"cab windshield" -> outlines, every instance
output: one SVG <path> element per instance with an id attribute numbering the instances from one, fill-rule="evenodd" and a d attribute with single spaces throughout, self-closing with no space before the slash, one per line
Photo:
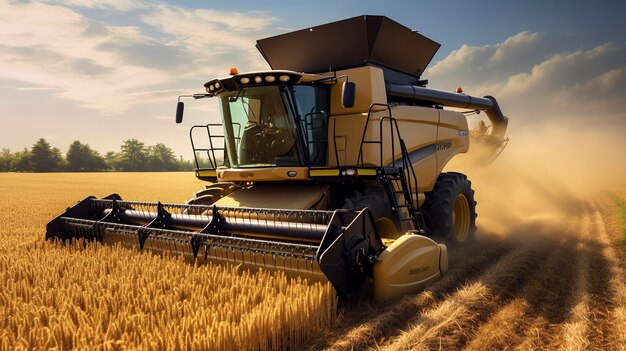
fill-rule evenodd
<path id="1" fill-rule="evenodd" d="M 220 94 L 219 99 L 224 129 L 226 153 L 231 167 L 237 168 L 256 167 L 301 166 L 325 162 L 325 143 L 319 141 L 326 138 L 326 129 L 328 98 L 327 89 L 322 89 L 311 86 L 254 86 Z M 317 137 L 317 143 L 309 141 Z M 320 99 L 320 94 L 325 96 Z"/>

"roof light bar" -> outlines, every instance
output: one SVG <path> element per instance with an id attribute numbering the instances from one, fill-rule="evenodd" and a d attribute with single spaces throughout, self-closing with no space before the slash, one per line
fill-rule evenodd
<path id="1" fill-rule="evenodd" d="M 212 96 L 216 95 L 225 90 L 231 91 L 239 89 L 240 86 L 255 85 L 262 85 L 293 82 L 298 82 L 303 75 L 294 72 L 276 71 L 270 71 L 268 72 L 261 72 L 236 75 L 229 77 L 214 79 L 208 82 L 204 85 L 207 92 Z"/>

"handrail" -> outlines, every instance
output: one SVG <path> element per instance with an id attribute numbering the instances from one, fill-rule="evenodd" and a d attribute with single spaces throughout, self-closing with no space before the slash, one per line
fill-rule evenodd
<path id="1" fill-rule="evenodd" d="M 357 158 L 357 165 L 364 166 L 363 151 L 363 145 L 369 143 L 380 144 L 380 167 L 383 167 L 383 154 L 382 150 L 383 146 L 382 139 L 382 128 L 380 128 L 380 135 L 378 141 L 372 140 L 365 140 L 366 135 L 370 120 L 372 109 L 377 106 L 385 107 L 389 113 L 389 115 L 382 118 L 381 117 L 381 121 L 386 118 L 392 118 L 392 114 L 390 106 L 388 104 L 374 103 L 369 106 L 360 146 L 359 150 L 359 154 Z M 394 147 L 393 128 L 390 121 L 390 130 L 392 142 L 392 156 L 394 152 Z"/>
<path id="2" fill-rule="evenodd" d="M 215 147 L 213 143 L 213 138 L 219 138 L 223 139 L 226 137 L 223 135 L 216 135 L 211 133 L 211 127 L 223 127 L 223 125 L 219 123 L 212 123 L 204 125 L 195 125 L 190 128 L 189 135 L 196 165 L 196 169 L 200 169 L 197 152 L 202 151 L 206 152 L 210 168 L 207 169 L 215 169 L 218 167 L 217 156 L 215 155 L 215 151 L 220 151 L 220 150 L 224 152 L 222 165 L 226 164 L 226 147 Z M 202 148 L 196 147 L 194 140 L 193 131 L 199 128 L 206 129 L 208 138 L 209 146 L 208 148 Z M 233 139 L 235 139 L 237 143 L 240 142 L 241 123 L 233 123 L 233 126 L 237 126 L 237 136 Z"/>
<path id="3" fill-rule="evenodd" d="M 395 148 L 395 140 L 396 134 L 399 141 L 403 140 L 401 136 L 397 121 L 392 115 L 390 106 L 386 104 L 375 103 L 370 106 L 366 120 L 362 138 L 357 159 L 357 165 L 365 166 L 363 150 L 364 144 L 379 144 L 379 154 L 380 160 L 379 167 L 385 167 L 383 156 L 384 154 L 383 123 L 385 120 L 389 120 L 389 132 L 391 143 L 392 166 L 396 167 Z M 382 106 L 386 108 L 388 112 L 388 116 L 381 117 L 379 121 L 379 140 L 366 140 L 367 129 L 370 122 L 372 109 L 376 106 Z"/>
<path id="4" fill-rule="evenodd" d="M 408 176 L 404 178 L 406 178 L 408 182 L 407 186 L 409 191 L 410 197 L 409 201 L 413 202 L 413 193 L 411 190 L 414 181 L 415 187 L 415 191 L 417 194 L 417 179 L 416 174 L 411 162 L 409 154 L 403 139 L 400 139 L 400 143 L 402 155 L 403 171 L 407 173 Z"/>
<path id="5" fill-rule="evenodd" d="M 396 162 L 401 161 L 402 171 L 406 180 L 409 196 L 408 201 L 413 202 L 413 193 L 412 189 L 414 185 L 417 194 L 417 177 L 412 165 L 409 154 L 404 141 L 401 136 L 400 130 L 397 121 L 392 115 L 391 109 L 389 105 L 375 103 L 370 106 L 367 116 L 356 165 L 365 166 L 364 161 L 363 148 L 364 144 L 379 144 L 379 152 L 380 162 L 379 167 L 385 167 L 383 156 L 384 152 L 383 124 L 387 119 L 389 122 L 389 134 L 391 141 L 391 153 L 392 161 L 391 166 L 396 168 Z M 371 117 L 372 109 L 376 106 L 381 106 L 386 108 L 388 112 L 388 116 L 381 117 L 379 121 L 379 140 L 366 140 L 366 135 Z M 395 154 L 395 137 L 397 136 L 400 146 L 401 160 L 396 159 Z"/>
<path id="6" fill-rule="evenodd" d="M 304 124 L 303 133 L 304 131 L 305 141 L 307 148 L 306 152 L 308 156 L 308 164 L 310 168 L 311 162 L 311 146 L 317 144 L 324 146 L 316 150 L 313 160 L 317 160 L 322 153 L 325 159 L 326 149 L 328 145 L 328 140 L 309 140 L 309 132 L 314 132 L 314 116 L 320 115 L 324 118 L 321 119 L 323 124 L 324 135 L 328 135 L 328 117 L 326 111 L 313 111 L 317 109 L 315 105 L 309 113 L 305 114 L 304 118 L 298 118 L 299 123 Z"/>

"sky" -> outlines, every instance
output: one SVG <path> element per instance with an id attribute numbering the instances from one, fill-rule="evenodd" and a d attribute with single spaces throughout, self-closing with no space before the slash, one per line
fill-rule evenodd
<path id="1" fill-rule="evenodd" d="M 626 34 L 626 1 L 529 1 L 517 2 L 495 1 L 209 1 L 81 0 L 15 1 L 0 0 L 0 146 L 16 151 L 30 146 L 42 137 L 65 152 L 73 140 L 84 141 L 100 152 L 117 151 L 124 139 L 137 138 L 150 146 L 161 141 L 188 160 L 193 157 L 188 136 L 191 125 L 219 121 L 217 102 L 211 99 L 187 101 L 185 120 L 180 126 L 173 123 L 177 95 L 203 92 L 203 84 L 210 79 L 227 75 L 230 67 L 238 67 L 240 72 L 269 68 L 254 46 L 257 39 L 364 14 L 384 15 L 442 44 L 440 49 L 422 78 L 429 79 L 429 87 L 447 90 L 460 86 L 470 95 L 494 95 L 511 121 L 510 134 L 514 136 L 528 130 L 552 128 L 574 128 L 611 130 L 611 138 L 623 138 L 626 128 Z"/>

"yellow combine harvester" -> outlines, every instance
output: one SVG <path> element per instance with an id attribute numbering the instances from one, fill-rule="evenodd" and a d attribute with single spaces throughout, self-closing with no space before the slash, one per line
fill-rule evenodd
<path id="1" fill-rule="evenodd" d="M 210 183 L 186 204 L 167 204 L 124 201 L 116 194 L 100 199 L 88 197 L 48 224 L 46 238 L 70 239 L 81 238 L 182 254 L 199 261 L 224 262 L 268 269 L 278 269 L 316 279 L 329 279 L 341 296 L 349 298 L 357 293 L 366 279 L 373 279 L 376 298 L 387 299 L 417 290 L 441 276 L 447 269 L 447 248 L 433 238 L 454 246 L 472 240 L 476 219 L 474 193 L 465 174 L 441 172 L 453 156 L 468 151 L 470 132 L 464 113 L 445 110 L 443 106 L 485 111 L 493 126 L 479 135 L 496 156 L 504 145 L 507 122 L 494 97 L 478 97 L 429 89 L 420 76 L 441 45 L 383 16 L 362 16 L 259 40 L 257 47 L 273 70 L 241 73 L 233 69 L 228 76 L 205 83 L 206 93 L 190 95 L 194 98 L 214 98 L 219 101 L 223 123 L 193 126 L 190 133 L 197 167 L 195 176 Z M 183 104 L 179 99 L 176 120 L 182 122 Z"/>

